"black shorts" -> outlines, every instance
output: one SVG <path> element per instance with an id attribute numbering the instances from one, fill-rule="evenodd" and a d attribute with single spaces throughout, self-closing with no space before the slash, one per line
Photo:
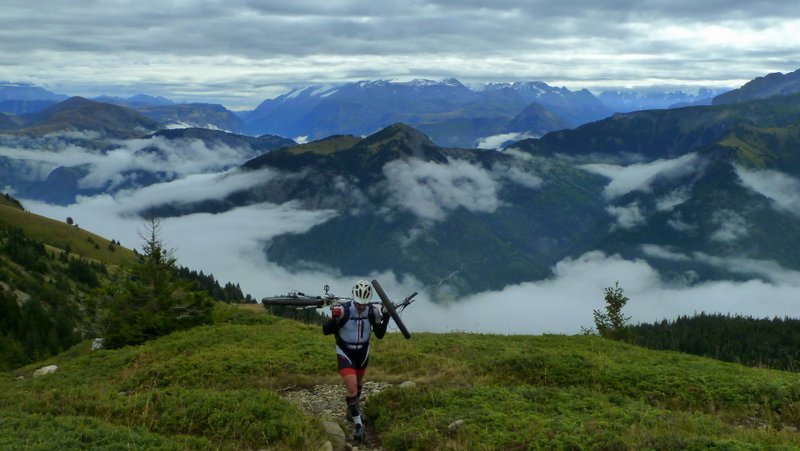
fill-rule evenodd
<path id="1" fill-rule="evenodd" d="M 368 343 L 355 348 L 349 345 L 342 343 L 337 343 L 336 348 L 338 364 L 338 370 L 341 375 L 346 375 L 351 374 L 360 375 L 364 374 L 368 365 L 369 351 L 369 345 Z"/>

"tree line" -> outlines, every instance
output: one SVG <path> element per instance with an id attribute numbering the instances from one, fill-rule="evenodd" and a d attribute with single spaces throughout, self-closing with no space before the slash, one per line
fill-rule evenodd
<path id="1" fill-rule="evenodd" d="M 758 318 L 737 315 L 709 314 L 704 312 L 694 316 L 681 316 L 675 319 L 632 326 L 635 344 L 652 349 L 678 351 L 751 366 L 766 367 L 790 371 L 800 371 L 800 319 L 784 317 Z"/>

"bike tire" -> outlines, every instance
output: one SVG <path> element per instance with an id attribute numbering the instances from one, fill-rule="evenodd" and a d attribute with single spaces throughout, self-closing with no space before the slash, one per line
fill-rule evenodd
<path id="1" fill-rule="evenodd" d="M 396 310 L 393 303 L 390 300 L 377 280 L 372 280 L 372 284 L 384 307 L 394 321 L 405 338 L 410 340 L 411 335 Z"/>
<path id="2" fill-rule="evenodd" d="M 291 296 L 276 296 L 274 297 L 268 297 L 262 298 L 261 302 L 263 305 L 286 306 L 304 307 L 313 306 L 317 306 L 321 304 L 323 300 L 309 297 Z"/>

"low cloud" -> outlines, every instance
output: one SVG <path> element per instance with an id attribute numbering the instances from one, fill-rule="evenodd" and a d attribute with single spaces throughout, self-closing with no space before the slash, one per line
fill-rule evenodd
<path id="1" fill-rule="evenodd" d="M 774 208 L 787 212 L 796 216 L 800 216 L 800 180 L 784 173 L 777 171 L 769 170 L 757 171 L 748 169 L 740 166 L 736 168 L 736 172 L 743 186 L 770 199 Z"/>
<path id="2" fill-rule="evenodd" d="M 552 278 L 513 285 L 497 291 L 474 294 L 448 304 L 432 304 L 430 294 L 413 276 L 389 271 L 350 275 L 324 267 L 294 272 L 269 261 L 264 252 L 265 245 L 276 236 L 289 233 L 301 234 L 339 214 L 332 210 L 307 210 L 292 202 L 279 205 L 265 203 L 238 208 L 219 214 L 200 213 L 162 220 L 163 237 L 169 247 L 175 248 L 179 264 L 214 275 L 219 281 L 239 283 L 244 291 L 258 298 L 295 290 L 321 294 L 323 284 L 329 284 L 335 294 L 347 295 L 354 280 L 377 278 L 395 299 L 419 290 L 418 300 L 402 316 L 412 332 L 427 331 L 439 332 L 454 331 L 515 334 L 580 333 L 580 328 L 593 326 L 592 310 L 603 308 L 603 289 L 619 281 L 630 300 L 624 311 L 635 322 L 647 322 L 705 311 L 756 316 L 800 316 L 796 293 L 800 285 L 800 274 L 772 262 L 683 253 L 649 244 L 642 248 L 648 257 L 698 262 L 733 271 L 753 279 L 745 282 L 719 281 L 689 284 L 665 279 L 644 260 L 627 260 L 619 256 L 593 252 L 555 264 Z M 27 209 L 61 221 L 72 216 L 81 227 L 120 241 L 125 247 L 138 248 L 142 244 L 138 234 L 145 223 L 133 213 L 149 206 L 213 199 L 257 183 L 285 175 L 269 171 L 240 172 L 235 170 L 194 174 L 144 188 L 78 199 L 73 205 L 57 206 L 22 199 Z M 515 178 L 507 171 L 485 169 L 463 162 L 452 162 L 448 165 L 412 161 L 395 163 L 384 172 L 393 186 L 394 206 L 405 209 L 428 221 L 439 220 L 457 207 L 488 213 L 502 205 L 497 193 L 501 182 Z M 620 210 L 617 223 L 636 224 L 639 207 L 633 204 Z M 746 225 L 724 211 L 718 215 L 721 231 L 726 224 L 738 224 L 746 231 Z M 341 178 L 335 185 L 345 191 L 350 183 Z M 738 237 L 735 226 L 724 233 Z M 406 196 L 400 189 L 410 190 Z M 676 217 L 676 224 L 684 224 Z"/>
<path id="3" fill-rule="evenodd" d="M 673 261 L 691 261 L 692 259 L 690 256 L 674 251 L 666 247 L 652 244 L 643 244 L 641 247 L 645 255 L 656 258 Z"/>
<path id="4" fill-rule="evenodd" d="M 521 132 L 513 132 L 511 133 L 507 133 L 489 136 L 488 137 L 480 138 L 477 142 L 476 147 L 483 149 L 501 149 L 508 143 L 525 139 L 538 137 L 539 136 Z"/>
<path id="5" fill-rule="evenodd" d="M 718 227 L 709 238 L 713 241 L 726 242 L 735 241 L 746 237 L 749 233 L 748 225 L 745 218 L 735 211 L 729 210 L 720 210 L 712 213 L 712 223 Z"/>
<path id="6" fill-rule="evenodd" d="M 699 227 L 695 224 L 691 224 L 684 221 L 683 222 L 682 215 L 679 213 L 673 217 L 667 220 L 667 224 L 676 231 L 686 233 L 690 233 L 695 232 Z"/>
<path id="7" fill-rule="evenodd" d="M 603 290 L 618 281 L 629 300 L 622 313 L 632 316 L 631 323 L 650 322 L 703 312 L 746 315 L 756 317 L 788 316 L 793 317 L 800 315 L 800 305 L 797 301 L 796 291 L 800 285 L 800 279 L 796 273 L 789 275 L 778 266 L 773 267 L 778 282 L 751 280 L 743 282 L 717 281 L 689 285 L 663 279 L 658 272 L 643 260 L 627 260 L 617 255 L 607 255 L 600 252 L 590 252 L 580 257 L 561 261 L 554 268 L 554 276 L 546 280 L 509 286 L 500 291 L 482 293 L 460 299 L 457 303 L 442 305 L 426 303 L 410 307 L 404 317 L 411 330 L 426 330 L 440 332 L 458 330 L 470 332 L 516 334 L 562 333 L 570 334 L 580 333 L 582 327 L 594 327 L 592 310 L 604 308 Z"/>
<path id="8" fill-rule="evenodd" d="M 660 211 L 669 210 L 688 201 L 691 195 L 689 187 L 680 187 L 661 197 L 656 200 L 656 209 Z"/>
<path id="9" fill-rule="evenodd" d="M 638 202 L 634 202 L 626 206 L 607 206 L 606 211 L 615 218 L 615 224 L 612 225 L 612 229 L 617 228 L 628 229 L 645 224 L 646 218 L 642 212 Z"/>
<path id="10" fill-rule="evenodd" d="M 240 164 L 255 155 L 249 147 L 232 147 L 219 143 L 210 145 L 199 139 L 189 139 L 167 140 L 161 137 L 116 141 L 112 141 L 110 150 L 99 150 L 89 149 L 77 144 L 73 140 L 91 138 L 82 133 L 78 136 L 62 135 L 36 139 L 25 138 L 20 140 L 3 139 L 0 143 L 0 156 L 26 163 L 27 167 L 34 168 L 30 176 L 34 181 L 44 179 L 52 170 L 60 166 L 67 167 L 86 166 L 89 173 L 78 181 L 81 188 L 104 188 L 111 191 L 125 184 L 136 184 L 136 170 L 157 174 L 166 181 L 197 174 L 217 172 Z"/>
<path id="11" fill-rule="evenodd" d="M 501 205 L 498 195 L 498 185 L 490 172 L 482 168 L 463 161 L 451 160 L 446 164 L 410 159 L 412 160 L 397 160 L 387 163 L 382 170 L 388 182 L 389 196 L 389 204 L 410 211 L 422 220 L 433 221 L 443 221 L 449 212 L 462 207 L 470 211 L 492 213 Z"/>
<path id="12" fill-rule="evenodd" d="M 196 174 L 168 182 L 153 184 L 143 188 L 121 190 L 113 195 L 114 201 L 117 205 L 121 214 L 135 214 L 151 206 L 166 205 L 181 205 L 194 203 L 209 199 L 222 199 L 236 192 L 246 190 L 258 183 L 271 179 L 282 177 L 278 172 L 266 169 L 250 172 L 235 169 L 230 171 L 221 173 Z M 79 196 L 78 201 L 82 203 L 85 199 Z"/>
<path id="13" fill-rule="evenodd" d="M 543 183 L 543 179 L 531 171 L 529 167 L 519 165 L 504 163 L 497 163 L 492 166 L 492 173 L 496 179 L 502 180 L 506 180 L 511 182 L 533 190 L 539 189 Z"/>
<path id="14" fill-rule="evenodd" d="M 589 164 L 578 166 L 586 171 L 604 176 L 610 179 L 610 184 L 604 189 L 604 196 L 610 200 L 634 191 L 650 192 L 652 183 L 659 178 L 674 179 L 693 173 L 697 170 L 700 158 L 696 154 L 692 153 L 670 160 L 658 160 L 647 163 L 640 163 L 623 166 L 608 164 Z"/>
<path id="15" fill-rule="evenodd" d="M 449 213 L 459 208 L 464 208 L 472 212 L 492 213 L 501 206 L 500 191 L 502 183 L 512 183 L 534 190 L 540 188 L 543 182 L 542 178 L 535 174 L 528 158 L 519 152 L 510 152 L 515 158 L 508 161 L 495 163 L 489 170 L 465 161 L 451 159 L 445 164 L 414 159 L 391 161 L 384 166 L 383 171 L 387 181 L 386 187 L 389 191 L 389 206 L 409 211 L 425 222 L 444 220 Z"/>
<path id="16" fill-rule="evenodd" d="M 684 255 L 671 250 L 648 247 L 648 255 L 676 259 L 688 258 L 714 265 L 740 269 L 744 274 L 759 269 L 764 278 L 742 282 L 719 281 L 690 285 L 666 281 L 644 260 L 627 260 L 619 256 L 593 252 L 559 262 L 553 269 L 553 278 L 509 286 L 499 291 L 478 293 L 448 304 L 435 304 L 424 287 L 411 276 L 390 271 L 361 274 L 342 274 L 335 270 L 321 268 L 303 271 L 290 271 L 266 259 L 263 250 L 269 239 L 284 233 L 302 233 L 332 217 L 335 212 L 302 210 L 291 204 L 277 205 L 261 204 L 236 209 L 220 214 L 196 214 L 162 220 L 163 237 L 169 247 L 175 248 L 179 264 L 214 275 L 220 282 L 232 281 L 257 298 L 295 290 L 321 294 L 323 285 L 330 284 L 334 293 L 347 296 L 354 281 L 360 278 L 377 278 L 392 298 L 399 299 L 417 290 L 419 299 L 404 312 L 403 318 L 412 332 L 430 331 L 437 332 L 457 331 L 512 334 L 579 333 L 581 327 L 593 327 L 592 309 L 603 309 L 603 289 L 619 281 L 630 301 L 623 311 L 635 322 L 646 322 L 703 312 L 715 312 L 749 315 L 757 317 L 800 316 L 796 293 L 800 285 L 800 275 L 770 262 L 718 258 L 706 255 Z M 107 195 L 64 207 L 24 201 L 27 209 L 61 220 L 69 216 L 77 219 L 83 228 L 120 240 L 126 247 L 140 247 L 138 232 L 145 225 L 139 218 L 118 215 L 118 210 L 128 211 Z"/>

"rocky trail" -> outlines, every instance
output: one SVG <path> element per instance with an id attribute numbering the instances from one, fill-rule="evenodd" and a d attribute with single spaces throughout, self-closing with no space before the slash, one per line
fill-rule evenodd
<path id="1" fill-rule="evenodd" d="M 331 446 L 327 449 L 344 449 L 372 451 L 378 451 L 383 450 L 373 431 L 369 419 L 369 412 L 364 409 L 364 401 L 369 397 L 392 385 L 387 383 L 366 381 L 363 385 L 361 398 L 362 414 L 365 418 L 366 438 L 362 443 L 354 443 L 352 439 L 353 431 L 353 424 L 347 419 L 344 398 L 345 391 L 343 384 L 329 384 L 317 385 L 308 389 L 286 390 L 281 393 L 282 397 L 299 406 L 308 414 L 319 418 L 325 426 Z M 322 449 L 327 448 L 327 442 Z"/>

